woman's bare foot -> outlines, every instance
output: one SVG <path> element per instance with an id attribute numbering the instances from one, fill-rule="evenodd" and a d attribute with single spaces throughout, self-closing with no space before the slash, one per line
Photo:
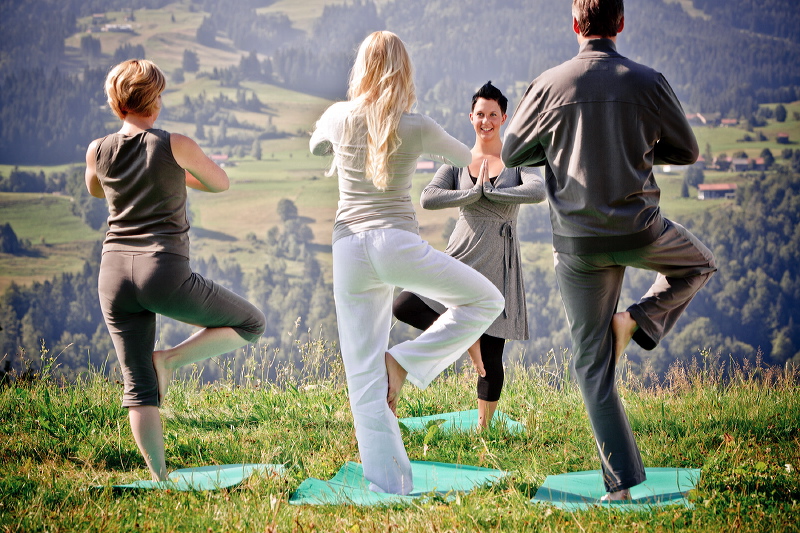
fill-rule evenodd
<path id="1" fill-rule="evenodd" d="M 387 402 L 392 413 L 397 416 L 396 410 L 398 401 L 400 396 L 400 392 L 407 376 L 407 371 L 393 358 L 389 352 L 385 352 L 385 360 L 388 376 L 388 387 Z"/>
<path id="2" fill-rule="evenodd" d="M 489 427 L 498 403 L 497 401 L 487 401 L 478 399 L 478 413 L 479 417 L 477 431 L 479 432 Z"/>
<path id="3" fill-rule="evenodd" d="M 631 497 L 629 489 L 623 489 L 621 490 L 607 493 L 601 497 L 601 501 L 630 501 Z"/>
<path id="4" fill-rule="evenodd" d="M 168 369 L 166 365 L 167 355 L 167 351 L 153 351 L 153 365 L 156 373 L 159 395 L 159 406 L 163 402 L 172 376 L 172 370 Z"/>
<path id="5" fill-rule="evenodd" d="M 471 346 L 467 350 L 472 362 L 474 368 L 477 373 L 482 377 L 486 377 L 486 372 L 483 364 L 481 351 L 480 346 L 480 339 L 479 339 Z"/>
<path id="6" fill-rule="evenodd" d="M 638 325 L 632 317 L 629 312 L 625 312 L 615 313 L 612 318 L 612 322 L 611 326 L 614 339 L 614 351 L 615 361 L 619 361 L 625 350 L 632 338 L 634 333 L 638 329 Z"/>

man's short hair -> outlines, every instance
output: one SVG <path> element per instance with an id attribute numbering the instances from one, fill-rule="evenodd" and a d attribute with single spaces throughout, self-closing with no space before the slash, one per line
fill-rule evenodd
<path id="1" fill-rule="evenodd" d="M 624 9 L 623 0 L 573 0 L 572 14 L 577 22 L 582 36 L 594 36 L 611 37 L 617 35 L 617 31 L 624 15 Z"/>
<path id="2" fill-rule="evenodd" d="M 507 110 L 508 100 L 499 89 L 492 85 L 491 81 L 489 81 L 479 88 L 472 98 L 472 104 L 471 109 L 473 110 L 479 98 L 496 101 L 501 109 L 502 114 L 506 114 Z"/>

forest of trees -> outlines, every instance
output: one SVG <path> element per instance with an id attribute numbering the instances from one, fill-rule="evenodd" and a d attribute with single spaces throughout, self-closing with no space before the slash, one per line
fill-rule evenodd
<path id="1" fill-rule="evenodd" d="M 735 205 L 682 221 L 713 250 L 720 270 L 692 303 L 672 333 L 653 353 L 632 347 L 628 350 L 635 367 L 662 373 L 677 359 L 688 359 L 704 352 L 740 361 L 754 359 L 759 352 L 767 363 L 800 362 L 800 173 L 781 165 L 776 172 L 748 174 L 748 184 L 740 189 Z M 259 346 L 273 352 L 277 360 L 293 357 L 300 344 L 320 338 L 332 344 L 338 341 L 332 292 L 310 247 L 314 236 L 290 200 L 280 201 L 281 225 L 269 229 L 263 237 L 248 235 L 249 243 L 263 254 L 263 266 L 252 274 L 244 274 L 234 259 L 193 260 L 194 269 L 253 301 L 266 313 L 268 328 Z M 96 284 L 100 255 L 99 243 L 81 272 L 56 276 L 52 280 L 27 287 L 13 285 L 0 299 L 0 352 L 7 354 L 19 370 L 24 360 L 36 361 L 43 341 L 52 353 L 60 353 L 61 371 L 70 376 L 84 368 L 89 363 L 114 362 L 113 351 L 100 314 Z M 529 341 L 513 341 L 508 349 L 509 356 L 528 362 L 544 361 L 571 345 L 553 268 L 526 264 L 524 273 L 531 337 Z M 548 242 L 546 206 L 524 206 L 519 219 L 519 238 L 535 242 Z M 653 281 L 654 273 L 629 269 L 623 289 L 621 306 L 635 302 Z M 165 319 L 160 322 L 159 340 L 172 346 L 193 332 L 193 327 Z M 392 341 L 402 341 L 414 333 L 411 328 L 399 323 L 392 329 Z M 213 362 L 205 365 L 204 376 L 213 380 L 219 370 Z M 246 357 L 241 349 L 234 357 Z M 26 358 L 18 357 L 22 348 Z"/>

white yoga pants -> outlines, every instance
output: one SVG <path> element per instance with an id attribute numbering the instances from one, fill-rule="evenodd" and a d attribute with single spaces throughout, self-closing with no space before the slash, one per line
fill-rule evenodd
<path id="1" fill-rule="evenodd" d="M 490 281 L 470 267 L 431 247 L 415 233 L 397 229 L 375 229 L 338 239 L 333 245 L 333 280 L 340 345 L 345 368 L 357 440 L 365 475 L 373 490 L 407 495 L 413 488 L 410 463 L 403 444 L 397 420 L 387 405 L 388 381 L 385 360 L 386 349 L 408 373 L 408 381 L 423 389 L 443 370 L 459 358 L 485 331 L 502 311 L 504 304 L 503 296 Z M 395 286 L 440 301 L 449 308 L 435 323 L 416 338 L 387 348 L 392 318 L 392 305 Z"/>

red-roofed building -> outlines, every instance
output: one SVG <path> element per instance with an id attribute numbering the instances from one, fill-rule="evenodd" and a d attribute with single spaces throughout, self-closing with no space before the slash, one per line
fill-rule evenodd
<path id="1" fill-rule="evenodd" d="M 789 144 L 789 134 L 787 133 L 778 133 L 776 136 L 776 142 L 780 144 Z"/>
<path id="2" fill-rule="evenodd" d="M 698 199 L 701 200 L 721 198 L 735 198 L 737 188 L 737 184 L 717 183 L 712 184 L 698 184 Z"/>

